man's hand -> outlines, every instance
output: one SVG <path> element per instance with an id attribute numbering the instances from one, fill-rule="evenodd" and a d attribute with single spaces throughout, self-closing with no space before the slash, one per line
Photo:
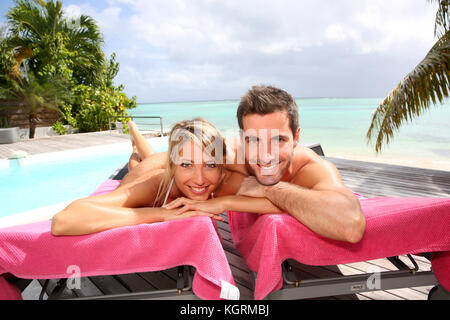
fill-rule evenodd
<path id="1" fill-rule="evenodd" d="M 252 197 L 259 198 L 264 198 L 265 196 L 266 186 L 263 185 L 258 182 L 254 176 L 250 176 L 246 178 L 245 178 L 242 183 L 237 193 L 237 195 Z"/>

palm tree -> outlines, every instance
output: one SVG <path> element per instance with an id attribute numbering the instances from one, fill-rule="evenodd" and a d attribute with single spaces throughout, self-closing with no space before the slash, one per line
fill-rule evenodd
<path id="1" fill-rule="evenodd" d="M 70 99 L 70 92 L 67 88 L 67 84 L 65 81 L 56 78 L 43 82 L 38 81 L 32 72 L 27 72 L 26 76 L 15 79 L 8 79 L 9 83 L 9 87 L 0 87 L 0 98 L 7 99 L 11 99 L 22 103 L 28 109 L 30 133 L 29 131 L 29 138 L 33 139 L 35 134 L 35 130 L 40 120 L 38 114 L 38 113 L 47 109 L 59 111 L 59 106 Z"/>
<path id="2" fill-rule="evenodd" d="M 8 77 L 13 77 L 13 67 L 16 63 L 13 53 L 8 47 L 6 39 L 6 27 L 0 27 L 0 75 L 8 75 Z M 0 77 L 0 86 L 5 86 L 7 79 Z"/>
<path id="3" fill-rule="evenodd" d="M 377 153 L 381 151 L 383 143 L 388 143 L 394 134 L 405 121 L 410 121 L 414 118 L 419 117 L 426 110 L 428 110 L 431 104 L 442 103 L 448 98 L 450 90 L 450 79 L 449 75 L 450 67 L 450 12 L 450 0 L 428 0 L 429 2 L 438 3 L 438 10 L 436 15 L 435 28 L 435 35 L 438 39 L 435 44 L 420 63 L 408 74 L 402 80 L 381 103 L 375 111 L 373 115 L 371 124 L 366 135 L 368 142 L 376 138 L 375 149 Z"/>
<path id="4" fill-rule="evenodd" d="M 17 62 L 14 68 L 16 76 L 20 75 L 20 68 L 26 60 L 28 66 L 38 77 L 52 75 L 70 73 L 71 77 L 75 78 L 76 82 L 89 85 L 95 82 L 105 58 L 101 48 L 103 41 L 102 35 L 94 20 L 87 16 L 81 15 L 74 25 L 70 19 L 64 17 L 61 1 L 27 0 L 15 0 L 15 6 L 7 13 L 9 36 L 7 42 L 10 48 L 14 50 L 15 58 Z"/>

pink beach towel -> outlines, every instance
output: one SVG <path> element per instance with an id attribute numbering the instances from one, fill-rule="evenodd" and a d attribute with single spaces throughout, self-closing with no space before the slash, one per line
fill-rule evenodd
<path id="1" fill-rule="evenodd" d="M 262 215 L 238 212 L 228 212 L 229 223 L 234 243 L 243 256 L 248 266 L 258 274 L 254 294 L 256 299 L 262 299 L 272 291 L 281 289 L 282 283 L 281 265 L 284 260 L 291 258 L 308 265 L 333 265 L 364 261 L 400 255 L 433 252 L 432 266 L 436 277 L 442 286 L 448 290 L 450 289 L 450 214 L 450 198 L 393 198 L 385 197 L 367 199 L 360 197 L 360 203 L 366 218 L 366 229 L 362 240 L 356 244 L 327 239 L 313 232 L 288 214 L 276 214 Z"/>
<path id="2" fill-rule="evenodd" d="M 101 275 L 110 275 L 163 270 L 182 265 L 190 265 L 196 268 L 193 283 L 193 292 L 202 299 L 220 299 L 222 285 L 234 284 L 230 268 L 213 224 L 209 217 L 196 217 L 167 222 L 123 227 L 83 236 L 52 236 L 50 230 L 51 222 L 48 221 L 0 229 L 0 274 L 10 273 L 20 278 L 35 279 L 67 278 L 73 275 L 68 267 L 76 266 L 81 273 L 81 277 Z M 17 290 L 0 275 L 0 299 L 9 299 L 18 298 Z M 120 182 L 108 180 L 94 194 L 113 191 Z"/>

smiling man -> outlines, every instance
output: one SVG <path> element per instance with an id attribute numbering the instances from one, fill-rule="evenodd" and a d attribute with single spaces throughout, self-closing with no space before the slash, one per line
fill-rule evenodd
<path id="1" fill-rule="evenodd" d="M 362 238 L 365 228 L 365 219 L 356 196 L 349 189 L 344 186 L 337 168 L 330 162 L 321 158 L 310 149 L 299 145 L 298 108 L 294 99 L 286 91 L 270 86 L 255 86 L 242 97 L 237 112 L 238 121 L 241 131 L 241 145 L 237 147 L 235 163 L 239 163 L 237 158 L 240 153 L 245 155 L 245 172 L 240 165 L 233 164 L 229 167 L 249 175 L 239 189 L 238 194 L 251 197 L 264 197 L 268 199 L 279 208 L 284 210 L 313 231 L 328 238 L 356 243 Z"/>

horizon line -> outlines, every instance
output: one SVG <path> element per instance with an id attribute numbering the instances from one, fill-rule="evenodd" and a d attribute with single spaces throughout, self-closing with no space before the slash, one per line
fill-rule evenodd
<path id="1" fill-rule="evenodd" d="M 234 98 L 232 99 L 222 99 L 200 100 L 183 100 L 167 101 L 145 102 L 137 102 L 137 104 L 152 104 L 171 103 L 181 103 L 202 102 L 213 102 L 234 101 L 238 101 L 241 99 L 239 98 Z M 376 97 L 368 97 L 360 96 L 348 97 L 350 96 L 344 97 L 340 97 L 325 96 L 321 97 L 294 97 L 294 100 L 311 99 L 380 99 L 382 100 L 384 98 Z"/>

